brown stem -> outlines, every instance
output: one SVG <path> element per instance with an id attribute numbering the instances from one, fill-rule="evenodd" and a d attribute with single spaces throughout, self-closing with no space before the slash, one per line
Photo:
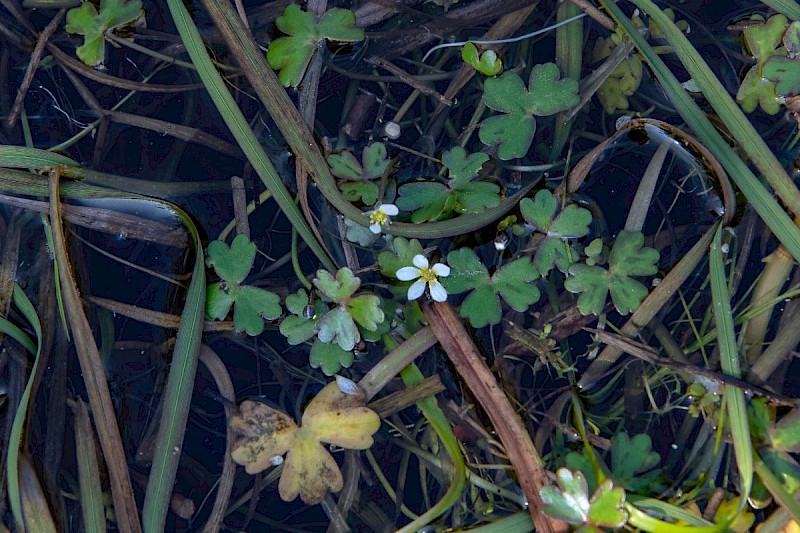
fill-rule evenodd
<path id="1" fill-rule="evenodd" d="M 425 316 L 443 348 L 461 377 L 489 417 L 515 470 L 517 479 L 528 501 L 528 507 L 536 531 L 544 533 L 567 532 L 567 523 L 552 519 L 543 513 L 543 503 L 539 495 L 539 490 L 549 484 L 548 474 L 527 430 L 507 397 L 498 384 L 483 358 L 451 306 L 446 303 L 433 303 L 424 309 Z"/>

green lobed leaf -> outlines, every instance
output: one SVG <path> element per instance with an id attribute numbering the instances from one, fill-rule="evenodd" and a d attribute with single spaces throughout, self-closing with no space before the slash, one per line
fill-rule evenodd
<path id="1" fill-rule="evenodd" d="M 79 59 L 84 63 L 90 66 L 98 66 L 103 64 L 105 57 L 105 43 L 104 32 L 135 21 L 142 15 L 142 4 L 140 0 L 101 0 L 99 13 L 91 2 L 84 2 L 80 6 L 70 9 L 66 15 L 65 32 L 84 35 L 84 43 L 76 49 L 76 53 Z"/>
<path id="2" fill-rule="evenodd" d="M 303 289 L 299 289 L 295 292 L 286 296 L 285 301 L 286 308 L 294 315 L 303 316 L 304 307 L 309 304 L 308 293 Z"/>
<path id="3" fill-rule="evenodd" d="M 342 367 L 348 368 L 353 363 L 353 353 L 342 349 L 336 344 L 325 343 L 318 340 L 312 346 L 309 359 L 310 364 L 312 368 L 320 368 L 326 376 L 331 376 L 339 372 Z"/>
<path id="4" fill-rule="evenodd" d="M 327 160 L 333 175 L 338 178 L 353 181 L 360 181 L 364 180 L 364 172 L 362 167 L 353 153 L 349 150 L 345 150 L 328 155 Z"/>
<path id="5" fill-rule="evenodd" d="M 383 143 L 377 142 L 369 145 L 363 150 L 362 154 L 363 168 L 366 179 L 375 179 L 383 176 L 391 162 L 388 158 L 387 149 Z"/>
<path id="6" fill-rule="evenodd" d="M 537 302 L 540 297 L 540 292 L 537 286 L 531 283 L 539 278 L 539 273 L 532 265 L 529 258 L 523 257 L 508 264 L 499 269 L 492 277 L 492 285 L 499 295 L 516 311 L 523 312 L 527 310 L 529 306 Z"/>
<path id="7" fill-rule="evenodd" d="M 316 276 L 312 281 L 314 285 L 323 295 L 328 300 L 340 304 L 345 304 L 356 290 L 358 289 L 361 283 L 360 279 L 354 275 L 352 271 L 347 267 L 343 267 L 338 270 L 335 277 L 328 271 L 321 269 L 317 271 Z"/>
<path id="8" fill-rule="evenodd" d="M 783 37 L 782 42 L 787 51 L 788 58 L 795 59 L 800 53 L 800 22 L 794 20 L 787 28 Z"/>
<path id="9" fill-rule="evenodd" d="M 225 242 L 216 240 L 209 243 L 206 263 L 214 268 L 217 273 L 223 280 L 232 285 L 241 283 L 250 271 L 254 262 L 257 249 L 255 244 L 244 235 L 240 234 L 235 237 L 230 247 Z"/>
<path id="10" fill-rule="evenodd" d="M 458 294 L 474 289 L 461 304 L 460 311 L 461 316 L 469 319 L 472 326 L 476 328 L 499 323 L 501 318 L 501 308 L 498 294 L 515 310 L 524 311 L 539 299 L 540 293 L 537 287 L 530 282 L 538 279 L 539 274 L 527 258 L 520 258 L 500 268 L 491 278 L 486 268 L 471 249 L 463 248 L 448 253 L 448 264 L 451 269 L 450 275 L 440 280 L 449 294 Z"/>
<path id="11" fill-rule="evenodd" d="M 628 520 L 628 514 L 623 508 L 626 498 L 624 489 L 620 487 L 615 487 L 612 480 L 606 479 L 598 488 L 590 500 L 590 508 L 588 514 L 588 518 L 591 523 L 596 526 L 612 528 L 618 528 L 623 526 Z"/>
<path id="12" fill-rule="evenodd" d="M 481 152 L 467 155 L 466 150 L 460 146 L 456 146 L 447 151 L 442 154 L 442 163 L 448 169 L 448 173 L 451 180 L 450 187 L 456 189 L 470 182 L 472 178 L 476 177 L 482 166 L 489 158 L 488 154 Z"/>
<path id="13" fill-rule="evenodd" d="M 380 236 L 379 234 L 372 233 L 369 228 L 363 226 L 347 218 L 345 220 L 345 224 L 347 228 L 346 233 L 346 237 L 348 241 L 353 242 L 365 247 L 372 245 Z"/>
<path id="14" fill-rule="evenodd" d="M 586 481 L 581 472 L 573 472 L 565 468 L 560 468 L 556 473 L 558 487 L 552 486 L 543 487 L 539 492 L 542 500 L 544 513 L 553 518 L 559 519 L 572 524 L 583 524 L 588 520 L 590 505 Z"/>
<path id="15" fill-rule="evenodd" d="M 780 110 L 781 100 L 776 91 L 774 82 L 762 76 L 757 66 L 754 66 L 749 69 L 741 83 L 736 95 L 736 99 L 744 111 L 748 113 L 753 112 L 759 105 L 764 112 L 772 115 L 777 114 Z"/>
<path id="16" fill-rule="evenodd" d="M 521 213 L 527 222 L 533 226 L 534 229 L 544 233 L 549 227 L 558 208 L 558 198 L 549 191 L 544 189 L 537 192 L 534 199 L 524 198 L 519 204 Z"/>
<path id="17" fill-rule="evenodd" d="M 306 319 L 305 317 L 296 315 L 291 315 L 284 318 L 281 322 L 279 329 L 280 333 L 286 337 L 287 341 L 290 345 L 297 345 L 302 344 L 316 335 L 316 320 L 312 319 Z"/>
<path id="18" fill-rule="evenodd" d="M 226 318 L 233 303 L 233 299 L 228 290 L 226 284 L 222 283 L 214 283 L 207 286 L 206 293 L 206 299 L 205 316 L 209 319 L 218 320 L 222 320 Z"/>
<path id="19" fill-rule="evenodd" d="M 637 434 L 631 439 L 626 433 L 622 432 L 615 435 L 612 439 L 611 466 L 614 480 L 620 485 L 627 488 L 633 488 L 637 478 L 657 466 L 660 462 L 660 457 L 658 453 L 652 450 L 652 441 L 648 434 Z"/>
<path id="20" fill-rule="evenodd" d="M 423 207 L 445 199 L 449 193 L 448 189 L 443 184 L 435 182 L 413 182 L 402 185 L 398 190 L 399 196 L 395 203 L 400 210 L 407 211 L 414 211 Z"/>
<path id="21" fill-rule="evenodd" d="M 381 308 L 381 301 L 379 297 L 374 295 L 360 295 L 348 301 L 346 307 L 347 311 L 357 324 L 369 331 L 376 331 L 378 327 L 384 320 L 384 313 Z"/>
<path id="22" fill-rule="evenodd" d="M 777 55 L 772 57 L 763 65 L 762 70 L 763 76 L 774 83 L 775 92 L 782 96 L 792 96 L 800 93 L 800 60 Z"/>
<path id="23" fill-rule="evenodd" d="M 492 207 L 498 206 L 501 200 L 499 194 L 500 190 L 499 186 L 493 183 L 479 181 L 465 184 L 455 190 L 455 197 L 461 211 L 474 212 L 479 212 Z"/>
<path id="24" fill-rule="evenodd" d="M 627 314 L 636 309 L 647 294 L 647 288 L 630 276 L 650 276 L 657 272 L 658 252 L 651 248 L 642 247 L 644 238 L 641 232 L 621 231 L 615 241 L 609 256 L 609 271 L 596 265 L 576 264 L 569 267 L 569 276 L 564 283 L 565 288 L 572 293 L 579 293 L 578 306 L 583 315 L 593 314 L 598 315 L 602 312 L 609 291 L 615 307 L 620 314 Z"/>
<path id="25" fill-rule="evenodd" d="M 336 343 L 343 350 L 348 351 L 352 351 L 356 344 L 360 341 L 361 337 L 353 318 L 343 307 L 337 306 L 319 319 L 316 324 L 317 333 L 318 339 L 324 343 Z"/>
<path id="26" fill-rule="evenodd" d="M 304 11 L 296 4 L 289 4 L 282 15 L 276 19 L 276 26 L 287 35 L 274 40 L 268 48 L 267 59 L 273 69 L 280 70 L 279 79 L 285 87 L 295 87 L 300 83 L 317 45 L 323 39 L 342 41 L 356 41 L 364 38 L 364 31 L 353 27 L 355 23 L 355 16 L 350 10 L 334 8 L 325 12 L 317 24 L 313 15 Z"/>
<path id="27" fill-rule="evenodd" d="M 508 71 L 497 77 L 487 79 L 484 85 L 483 101 L 489 108 L 507 114 L 499 116 L 490 117 L 482 123 L 479 133 L 480 140 L 487 145 L 498 144 L 498 158 L 505 160 L 522 157 L 527 153 L 536 130 L 535 116 L 548 116 L 577 105 L 579 101 L 577 81 L 570 79 L 560 79 L 559 69 L 553 62 L 534 66 L 530 72 L 528 89 L 526 89 L 521 79 L 516 73 Z"/>
<path id="28" fill-rule="evenodd" d="M 280 300 L 279 296 L 269 291 L 257 287 L 247 286 L 238 286 L 229 288 L 235 303 L 233 316 L 234 328 L 237 332 L 243 331 L 252 336 L 260 335 L 264 328 L 264 320 L 274 320 L 282 314 L 282 310 L 279 304 Z"/>
<path id="29" fill-rule="evenodd" d="M 754 57 L 758 65 L 762 65 L 773 53 L 776 48 L 781 45 L 783 36 L 789 20 L 783 15 L 778 14 L 771 17 L 766 21 L 748 26 L 742 30 L 743 39 L 748 49 Z M 755 15 L 752 20 L 760 20 L 761 16 Z"/>
<path id="30" fill-rule="evenodd" d="M 550 226 L 547 232 L 549 236 L 558 237 L 563 239 L 568 238 L 576 238 L 584 236 L 588 234 L 592 218 L 591 212 L 574 204 L 569 204 L 564 209 Z"/>
<path id="31" fill-rule="evenodd" d="M 376 202 L 379 192 L 379 188 L 376 184 L 369 182 L 348 182 L 344 183 L 339 183 L 339 188 L 346 199 L 351 202 L 357 202 L 359 201 L 367 205 L 371 205 Z"/>

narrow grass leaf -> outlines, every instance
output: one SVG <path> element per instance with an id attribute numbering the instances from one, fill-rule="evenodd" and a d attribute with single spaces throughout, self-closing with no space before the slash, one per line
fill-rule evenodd
<path id="1" fill-rule="evenodd" d="M 105 515 L 105 510 L 102 497 L 103 493 L 95 444 L 95 439 L 86 405 L 80 397 L 76 402 L 75 415 L 75 439 L 77 458 L 80 499 L 84 528 L 88 533 L 102 533 L 106 532 Z"/>
<path id="2" fill-rule="evenodd" d="M 757 454 L 755 456 L 755 471 L 770 493 L 775 499 L 792 517 L 796 522 L 800 522 L 800 503 L 796 499 L 796 494 L 789 493 L 778 478 Z"/>
<path id="3" fill-rule="evenodd" d="M 38 317 L 33 305 L 19 285 L 14 283 L 12 299 L 14 304 L 28 322 L 35 332 L 37 341 L 34 353 L 35 357 L 30 376 L 16 410 L 12 424 L 11 432 L 9 437 L 6 468 L 8 495 L 13 516 L 19 531 L 25 531 L 25 524 L 22 507 L 22 501 L 20 491 L 20 449 L 25 422 L 27 414 L 31 391 L 39 360 L 42 329 Z"/>
<path id="4" fill-rule="evenodd" d="M 717 329 L 722 371 L 726 374 L 737 378 L 741 378 L 741 369 L 735 335 L 727 281 L 725 274 L 722 247 L 722 228 L 718 226 L 710 250 L 709 263 L 714 317 Z M 725 394 L 740 482 L 740 497 L 739 510 L 744 510 L 752 486 L 753 470 L 753 452 L 744 394 L 743 389 L 725 384 Z"/>

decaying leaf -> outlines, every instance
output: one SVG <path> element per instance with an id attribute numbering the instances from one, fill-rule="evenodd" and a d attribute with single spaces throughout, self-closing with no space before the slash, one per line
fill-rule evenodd
<path id="1" fill-rule="evenodd" d="M 372 436 L 380 427 L 380 419 L 376 413 L 363 405 L 364 393 L 360 390 L 355 394 L 344 394 L 335 381 L 328 384 L 308 405 L 303 415 L 300 427 L 286 414 L 260 402 L 248 401 L 241 402 L 239 413 L 231 419 L 231 427 L 241 438 L 235 443 L 232 456 L 235 462 L 244 466 L 248 473 L 253 474 L 260 472 L 272 465 L 284 464 L 279 483 L 279 494 L 284 501 L 292 501 L 299 495 L 305 504 L 317 504 L 330 492 L 336 492 L 342 489 L 343 479 L 337 463 L 322 443 L 327 443 L 349 449 L 368 449 L 373 443 Z"/>

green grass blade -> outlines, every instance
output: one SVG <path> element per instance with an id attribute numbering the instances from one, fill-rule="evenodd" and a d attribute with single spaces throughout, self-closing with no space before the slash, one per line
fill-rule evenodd
<path id="1" fill-rule="evenodd" d="M 710 249 L 709 264 L 714 315 L 718 337 L 722 371 L 726 374 L 741 379 L 741 369 L 736 341 L 728 287 L 724 267 L 724 261 L 722 249 L 722 236 L 723 228 L 718 227 Z M 752 485 L 753 471 L 753 452 L 744 394 L 743 389 L 725 384 L 725 395 L 740 483 L 740 496 L 739 511 L 746 507 Z"/>
<path id="2" fill-rule="evenodd" d="M 631 0 L 661 28 L 676 54 L 740 147 L 747 155 L 778 196 L 795 215 L 800 215 L 800 192 L 791 180 L 782 166 L 738 105 L 730 96 L 724 87 L 683 33 L 677 27 L 651 0 Z"/>
<path id="3" fill-rule="evenodd" d="M 144 532 L 163 532 L 179 462 L 181 450 L 192 397 L 193 387 L 202 337 L 203 320 L 205 311 L 206 286 L 203 248 L 199 233 L 188 215 L 178 208 L 165 202 L 158 202 L 169 208 L 183 223 L 190 235 L 195 249 L 195 262 L 184 308 L 182 312 L 165 392 L 160 428 L 155 446 L 155 453 L 149 477 L 142 516 Z"/>
<path id="4" fill-rule="evenodd" d="M 178 31 L 203 83 L 226 124 L 257 173 L 293 226 L 327 270 L 335 271 L 335 266 L 313 234 L 305 219 L 281 179 L 230 93 L 228 88 L 211 61 L 203 41 L 186 8 L 181 0 L 168 0 L 169 7 Z"/>
<path id="5" fill-rule="evenodd" d="M 0 167 L 13 168 L 24 168 L 22 169 L 34 168 L 41 169 L 47 167 L 53 167 L 60 165 L 74 167 L 79 167 L 78 163 L 70 158 L 56 153 L 34 148 L 5 145 L 0 147 Z"/>
<path id="6" fill-rule="evenodd" d="M 87 408 L 83 400 L 79 398 L 75 410 L 75 439 L 78 469 L 80 497 L 80 504 L 82 512 L 84 528 L 88 533 L 104 533 L 106 529 L 105 509 L 103 501 L 101 479 L 94 436 Z"/>
<path id="7" fill-rule="evenodd" d="M 793 0 L 761 0 L 761 2 L 779 13 L 781 13 L 794 20 L 800 20 L 800 6 Z"/>
<path id="8" fill-rule="evenodd" d="M 11 509 L 18 531 L 26 531 L 25 527 L 20 490 L 20 448 L 22 444 L 22 437 L 26 420 L 32 386 L 38 365 L 40 352 L 42 331 L 38 316 L 33 305 L 20 287 L 15 283 L 13 289 L 13 302 L 34 330 L 37 339 L 34 362 L 29 377 L 13 419 L 8 445 L 6 470 L 8 494 Z"/>
<path id="9" fill-rule="evenodd" d="M 37 347 L 33 340 L 24 332 L 14 324 L 10 322 L 4 317 L 0 317 L 0 332 L 1 332 L 11 337 L 24 347 L 28 352 L 35 355 Z"/>
<path id="10" fill-rule="evenodd" d="M 790 252 L 794 258 L 800 261 L 800 231 L 788 215 L 742 160 L 720 135 L 702 111 L 695 103 L 664 63 L 630 21 L 614 3 L 602 0 L 604 6 L 626 32 L 644 57 L 678 111 L 700 140 L 716 157 L 765 223 Z M 754 142 L 763 144 L 762 138 L 758 137 Z M 666 27 L 659 22 L 660 27 Z M 775 156 L 770 153 L 773 160 Z"/>

